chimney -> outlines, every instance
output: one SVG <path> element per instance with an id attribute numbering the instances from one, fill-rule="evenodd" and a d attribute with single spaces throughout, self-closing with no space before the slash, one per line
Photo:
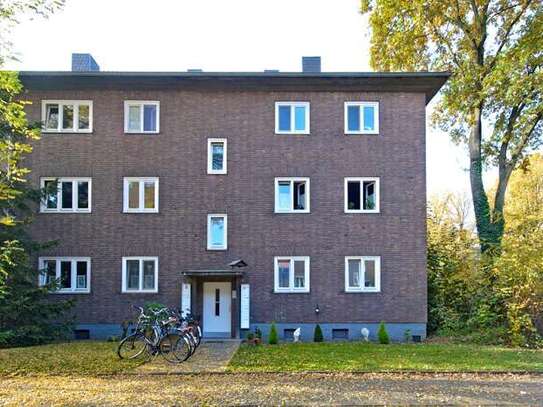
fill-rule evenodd
<path id="1" fill-rule="evenodd" d="M 87 53 L 72 53 L 72 71 L 77 72 L 95 72 L 100 71 L 100 67 L 94 59 L 91 54 Z"/>
<path id="2" fill-rule="evenodd" d="M 320 73 L 321 71 L 321 57 L 319 56 L 303 56 L 302 59 L 302 72 L 305 73 Z"/>

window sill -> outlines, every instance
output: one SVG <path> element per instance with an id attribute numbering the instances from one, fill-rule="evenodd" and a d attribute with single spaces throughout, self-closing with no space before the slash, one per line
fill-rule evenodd
<path id="1" fill-rule="evenodd" d="M 279 211 L 275 210 L 274 213 L 277 214 L 309 214 L 310 212 L 309 210 L 305 210 L 287 211 Z"/>
<path id="2" fill-rule="evenodd" d="M 137 290 L 131 291 L 132 290 L 126 291 L 128 290 L 124 290 L 120 292 L 123 294 L 157 294 L 158 292 L 158 290 L 141 290 L 135 291 Z"/>
<path id="3" fill-rule="evenodd" d="M 157 214 L 160 212 L 157 210 L 149 211 L 131 210 L 123 210 L 122 214 L 123 213 L 128 214 Z"/>
<path id="4" fill-rule="evenodd" d="M 227 175 L 227 172 L 212 172 L 208 170 L 207 174 L 210 175 Z"/>
<path id="5" fill-rule="evenodd" d="M 129 132 L 125 131 L 124 134 L 127 135 L 158 135 L 162 133 L 158 132 Z"/>
<path id="6" fill-rule="evenodd" d="M 88 210 L 83 211 L 83 210 L 78 211 L 70 210 L 40 210 L 39 213 L 44 214 L 89 214 L 93 212 L 90 210 L 86 211 Z"/>
<path id="7" fill-rule="evenodd" d="M 90 290 L 86 291 L 54 291 L 49 293 L 49 294 L 56 295 L 70 295 L 74 294 L 75 295 L 86 294 L 90 294 Z"/>
<path id="8" fill-rule="evenodd" d="M 93 134 L 93 131 L 59 131 L 45 130 L 41 130 L 41 133 L 44 134 L 53 135 L 72 134 L 76 134 L 89 135 Z"/>
<path id="9" fill-rule="evenodd" d="M 227 249 L 227 247 L 216 248 L 214 247 L 207 247 L 206 250 L 209 251 L 226 251 Z"/>
<path id="10" fill-rule="evenodd" d="M 276 130 L 275 135 L 283 136 L 282 135 L 304 136 L 308 136 L 311 134 L 308 132 L 288 132 L 277 132 Z"/>
<path id="11" fill-rule="evenodd" d="M 305 291 L 301 291 L 287 290 L 284 291 L 280 290 L 274 290 L 273 293 L 276 294 L 310 294 L 310 292 L 309 290 Z"/>
<path id="12" fill-rule="evenodd" d="M 345 290 L 341 292 L 345 294 L 378 294 L 382 292 L 379 290 Z"/>
<path id="13" fill-rule="evenodd" d="M 351 136 L 364 135 L 378 136 L 379 134 L 379 132 L 345 132 L 344 134 L 347 136 Z"/>
<path id="14" fill-rule="evenodd" d="M 380 214 L 380 210 L 344 210 L 344 213 L 349 214 Z"/>

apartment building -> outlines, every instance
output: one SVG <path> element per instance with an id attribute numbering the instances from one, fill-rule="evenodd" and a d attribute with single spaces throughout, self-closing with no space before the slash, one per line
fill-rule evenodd
<path id="1" fill-rule="evenodd" d="M 76 298 L 77 335 L 98 338 L 120 333 L 120 323 L 133 315 L 130 305 L 158 302 L 199 316 L 207 337 L 241 337 L 258 326 L 266 333 L 270 323 L 276 322 L 280 337 L 288 339 L 295 328 L 302 327 L 302 339 L 311 340 L 315 324 L 320 323 L 326 339 L 358 339 L 364 327 L 374 336 L 380 321 L 385 321 L 392 338 L 402 340 L 407 329 L 416 341 L 426 336 L 426 228 L 425 107 L 448 78 L 447 73 L 349 73 L 321 72 L 319 57 L 304 57 L 302 72 L 200 72 L 102 72 L 90 54 L 73 54 L 72 72 L 20 72 L 27 92 L 29 119 L 42 121 L 42 135 L 28 161 L 33 184 L 53 191 L 40 203 L 31 234 L 40 241 L 58 240 L 58 244 L 37 254 L 36 264 L 42 271 L 39 284 L 59 278 L 61 288 L 51 298 Z"/>

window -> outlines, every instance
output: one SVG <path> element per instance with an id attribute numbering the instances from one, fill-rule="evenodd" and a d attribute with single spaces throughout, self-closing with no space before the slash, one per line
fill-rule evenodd
<path id="1" fill-rule="evenodd" d="M 213 138 L 208 140 L 208 168 L 207 170 L 208 174 L 227 174 L 227 139 L 219 139 Z"/>
<path id="2" fill-rule="evenodd" d="M 156 101 L 125 101 L 124 107 L 125 109 L 125 133 L 159 133 L 160 102 Z"/>
<path id="3" fill-rule="evenodd" d="M 92 133 L 92 101 L 71 101 L 49 100 L 44 100 L 42 103 L 42 112 L 43 132 L 58 133 L 66 132 L 71 133 L 77 132 L 80 133 Z"/>
<path id="4" fill-rule="evenodd" d="M 379 213 L 380 209 L 379 204 L 379 178 L 345 178 L 345 213 Z"/>
<path id="5" fill-rule="evenodd" d="M 309 292 L 309 257 L 275 257 L 274 261 L 275 263 L 275 292 Z"/>
<path id="6" fill-rule="evenodd" d="M 310 182 L 309 178 L 275 178 L 275 213 L 290 213 L 294 212 L 305 213 L 310 213 L 309 199 L 310 187 Z"/>
<path id="7" fill-rule="evenodd" d="M 361 257 L 345 257 L 345 290 L 348 292 L 380 292 L 380 257 L 376 256 L 363 256 Z"/>
<path id="8" fill-rule="evenodd" d="M 137 178 L 125 177 L 123 191 L 124 189 L 123 210 L 124 212 L 145 213 L 157 213 L 159 206 L 159 179 L 155 177 L 145 178 Z"/>
<path id="9" fill-rule="evenodd" d="M 91 212 L 91 178 L 41 178 L 41 187 L 44 191 L 44 197 L 41 202 L 40 208 L 40 212 Z"/>
<path id="10" fill-rule="evenodd" d="M 40 273 L 39 280 L 39 285 L 42 286 L 55 282 L 58 284 L 57 293 L 90 293 L 90 258 L 86 257 L 40 257 L 39 262 Z"/>
<path id="11" fill-rule="evenodd" d="M 310 106 L 309 102 L 276 102 L 275 107 L 275 130 L 276 134 L 310 134 Z"/>
<path id="12" fill-rule="evenodd" d="M 379 102 L 345 102 L 345 134 L 379 134 Z"/>
<path id="13" fill-rule="evenodd" d="M 227 250 L 227 215 L 223 214 L 212 214 L 208 215 L 207 232 L 207 250 Z"/>
<path id="14" fill-rule="evenodd" d="M 122 292 L 149 292 L 154 293 L 158 292 L 158 257 L 123 257 L 122 284 Z"/>

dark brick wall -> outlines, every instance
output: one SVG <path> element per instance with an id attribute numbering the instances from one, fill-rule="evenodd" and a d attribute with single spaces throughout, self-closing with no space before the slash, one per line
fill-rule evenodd
<path id="1" fill-rule="evenodd" d="M 245 282 L 251 283 L 251 322 L 313 322 L 315 304 L 321 308 L 319 322 L 426 322 L 425 223 L 425 98 L 423 94 L 397 93 L 310 93 L 205 91 L 88 91 L 28 93 L 34 104 L 28 108 L 31 119 L 40 119 L 41 99 L 89 99 L 94 101 L 94 130 L 92 134 L 43 134 L 29 160 L 32 170 L 31 179 L 37 184 L 40 176 L 70 176 L 93 177 L 92 214 L 37 214 L 33 229 L 34 236 L 40 240 L 59 239 L 61 244 L 43 254 L 92 257 L 91 294 L 77 296 L 78 321 L 85 323 L 116 323 L 126 316 L 129 304 L 158 301 L 174 306 L 179 306 L 183 269 L 224 268 L 227 262 L 242 257 L 248 264 Z M 160 176 L 160 214 L 122 214 L 122 176 Z M 121 257 L 135 255 L 159 257 L 159 294 L 121 294 Z M 273 294 L 273 257 L 284 255 L 311 256 L 310 294 Z M 379 176 L 381 180 L 381 214 L 344 214 L 344 180 L 346 176 Z M 381 255 L 381 293 L 344 293 L 344 257 L 357 255 Z M 274 179 L 278 176 L 303 176 L 311 178 L 311 214 L 274 214 Z M 123 133 L 123 100 L 161 100 L 161 128 L 159 135 L 127 135 Z M 380 134 L 376 136 L 345 136 L 343 131 L 344 101 L 378 100 L 380 104 Z M 274 101 L 311 101 L 311 136 L 274 135 Z M 228 251 L 206 251 L 206 225 L 208 213 L 228 213 Z M 228 175 L 207 175 L 207 140 L 211 137 L 228 138 Z"/>

